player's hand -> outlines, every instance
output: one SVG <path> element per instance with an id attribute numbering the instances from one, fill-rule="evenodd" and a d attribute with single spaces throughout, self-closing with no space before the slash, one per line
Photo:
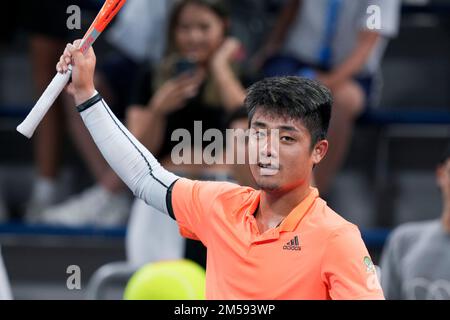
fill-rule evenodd
<path id="1" fill-rule="evenodd" d="M 58 72 L 63 73 L 67 72 L 70 64 L 72 67 L 72 82 L 68 85 L 67 89 L 74 98 L 77 105 L 82 103 L 89 99 L 95 93 L 94 80 L 94 75 L 96 60 L 96 56 L 91 46 L 84 55 L 78 48 L 82 40 L 77 40 L 72 44 L 69 43 L 66 47 L 62 56 L 61 56 L 56 68 Z"/>
<path id="2" fill-rule="evenodd" d="M 187 73 L 182 74 L 176 78 L 166 81 L 155 93 L 149 103 L 151 110 L 158 115 L 164 116 L 185 106 L 187 100 L 196 96 L 198 93 L 199 88 L 205 77 L 205 72 L 199 68 L 193 74 Z"/>

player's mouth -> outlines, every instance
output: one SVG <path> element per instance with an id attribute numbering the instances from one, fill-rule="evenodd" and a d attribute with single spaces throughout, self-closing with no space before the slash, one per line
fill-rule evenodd
<path id="1" fill-rule="evenodd" d="M 267 176 L 272 176 L 277 174 L 280 170 L 280 169 L 279 165 L 275 165 L 271 163 L 264 163 L 260 162 L 259 161 L 258 166 L 260 169 L 260 175 Z"/>

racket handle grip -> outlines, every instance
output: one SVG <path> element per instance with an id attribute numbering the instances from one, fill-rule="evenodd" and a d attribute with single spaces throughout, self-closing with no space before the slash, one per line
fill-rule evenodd
<path id="1" fill-rule="evenodd" d="M 17 126 L 16 130 L 26 137 L 31 138 L 35 130 L 46 114 L 49 109 L 53 104 L 69 81 L 71 74 L 71 66 L 69 66 L 69 70 L 65 74 L 57 73 L 55 76 L 34 106 L 29 113 L 23 122 Z"/>

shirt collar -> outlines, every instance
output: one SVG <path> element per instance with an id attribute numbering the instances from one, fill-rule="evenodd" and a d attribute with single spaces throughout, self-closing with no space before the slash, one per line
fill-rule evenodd
<path id="1" fill-rule="evenodd" d="M 282 222 L 278 229 L 281 231 L 290 232 L 294 230 L 315 202 L 315 200 L 319 197 L 319 193 L 317 188 L 310 187 L 310 190 L 308 194 L 288 215 Z M 254 215 L 259 205 L 260 201 L 261 191 L 257 191 L 256 196 L 251 203 L 246 213 L 248 215 Z"/>
<path id="2" fill-rule="evenodd" d="M 310 187 L 310 191 L 308 195 L 295 207 L 283 221 L 280 226 L 280 231 L 292 232 L 297 226 L 304 217 L 310 210 L 315 201 L 319 196 L 318 189 Z"/>

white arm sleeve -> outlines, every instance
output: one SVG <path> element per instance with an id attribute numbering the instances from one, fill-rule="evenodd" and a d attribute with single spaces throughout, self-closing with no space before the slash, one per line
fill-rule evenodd
<path id="1" fill-rule="evenodd" d="M 174 218 L 171 207 L 171 187 L 179 178 L 162 167 L 156 159 L 125 127 L 115 116 L 100 95 L 96 95 L 81 105 L 77 107 L 86 126 L 103 156 L 107 161 L 111 167 L 132 191 L 134 195 L 158 210 L 167 214 Z"/>

